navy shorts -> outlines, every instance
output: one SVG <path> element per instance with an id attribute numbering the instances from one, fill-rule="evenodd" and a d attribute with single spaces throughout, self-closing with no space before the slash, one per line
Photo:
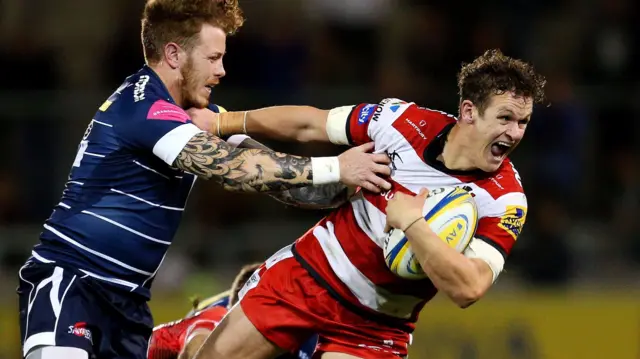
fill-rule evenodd
<path id="1" fill-rule="evenodd" d="M 18 289 L 23 357 L 32 349 L 41 346 L 75 347 L 87 351 L 90 358 L 109 359 L 145 359 L 149 337 L 152 333 L 153 321 L 145 299 L 68 268 L 30 260 L 19 270 L 20 282 Z"/>

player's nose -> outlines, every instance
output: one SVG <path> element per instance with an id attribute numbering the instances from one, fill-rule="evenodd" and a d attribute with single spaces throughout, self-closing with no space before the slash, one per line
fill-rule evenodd
<path id="1" fill-rule="evenodd" d="M 221 78 L 225 76 L 226 74 L 225 68 L 222 64 L 214 69 L 214 71 L 213 75 L 217 78 Z"/>
<path id="2" fill-rule="evenodd" d="M 506 132 L 506 136 L 508 137 L 510 141 L 515 142 L 520 141 L 522 138 L 524 134 L 524 130 L 517 125 L 517 123 L 512 123 L 508 128 Z"/>

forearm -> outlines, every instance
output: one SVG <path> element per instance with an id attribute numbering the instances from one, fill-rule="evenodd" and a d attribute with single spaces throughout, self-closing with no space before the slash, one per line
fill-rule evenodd
<path id="1" fill-rule="evenodd" d="M 294 188 L 280 192 L 269 193 L 269 195 L 275 199 L 286 204 L 308 209 L 319 209 L 334 208 L 346 202 L 351 193 L 347 186 L 340 183 L 331 184 L 298 188 Z M 251 148 L 255 149 L 272 150 L 258 141 L 246 136 L 234 136 L 227 141 L 233 146 L 241 148 Z"/>
<path id="2" fill-rule="evenodd" d="M 303 142 L 330 142 L 326 129 L 326 123 L 329 111 L 323 110 L 308 106 L 277 106 L 249 111 L 243 112 L 229 112 L 220 114 L 220 134 L 224 136 L 246 132 L 251 135 L 257 135 L 280 140 Z"/>
<path id="3" fill-rule="evenodd" d="M 484 290 L 483 278 L 475 262 L 445 244 L 429 227 L 426 221 L 421 220 L 408 228 L 405 233 L 414 252 L 421 266 L 436 288 L 446 294 L 461 307 L 466 307 L 480 298 Z"/>
<path id="4" fill-rule="evenodd" d="M 198 329 L 189 335 L 187 339 L 185 340 L 185 344 L 177 359 L 192 359 L 198 351 L 208 336 L 211 332 L 210 330 L 202 329 Z"/>
<path id="5" fill-rule="evenodd" d="M 194 136 L 184 148 L 174 162 L 174 166 L 185 171 L 206 179 L 212 179 L 221 184 L 225 189 L 233 191 L 262 192 L 282 191 L 291 188 L 308 186 L 315 184 L 337 183 L 339 179 L 339 165 L 336 160 L 335 166 L 319 166 L 320 160 L 316 158 L 313 164 L 311 158 L 291 155 L 260 149 L 237 149 L 209 133 L 201 133 Z M 314 181 L 314 166 L 324 171 L 317 170 Z"/>
<path id="6" fill-rule="evenodd" d="M 340 183 L 330 184 L 325 185 L 296 188 L 276 193 L 270 193 L 270 195 L 277 200 L 286 204 L 302 208 L 311 209 L 322 209 L 335 208 L 343 204 L 349 199 L 351 192 L 348 187 Z"/>

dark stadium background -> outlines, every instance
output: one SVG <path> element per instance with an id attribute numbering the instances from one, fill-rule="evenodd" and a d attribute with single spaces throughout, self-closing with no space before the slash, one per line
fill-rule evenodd
<path id="1" fill-rule="evenodd" d="M 455 75 L 460 65 L 490 48 L 501 48 L 506 54 L 531 60 L 548 78 L 549 107 L 537 109 L 524 142 L 513 157 L 523 179 L 530 206 L 527 224 L 503 275 L 485 300 L 463 312 L 441 298 L 425 308 L 414 342 L 412 358 L 455 359 L 493 358 L 546 359 L 640 359 L 640 303 L 637 289 L 640 282 L 640 161 L 638 157 L 640 122 L 638 3 L 632 0 L 395 1 L 391 0 L 240 0 L 249 19 L 238 35 L 228 40 L 227 76 L 214 92 L 215 102 L 229 109 L 248 109 L 275 104 L 307 104 L 326 107 L 397 97 L 456 114 L 457 101 Z M 77 144 L 96 109 L 126 76 L 142 66 L 138 20 L 144 0 L 2 0 L 0 8 L 0 206 L 0 358 L 19 358 L 16 285 L 18 269 L 27 256 L 54 204 L 58 202 Z M 157 322 L 176 318 L 189 310 L 188 296 L 213 294 L 229 285 L 234 272 L 245 262 L 265 259 L 271 252 L 294 240 L 323 214 L 288 208 L 265 196 L 224 193 L 212 183 L 200 182 L 191 197 L 184 223 L 157 279 L 152 304 Z M 326 154 L 338 151 L 331 146 L 306 146 L 269 142 L 279 150 L 302 154 Z"/>

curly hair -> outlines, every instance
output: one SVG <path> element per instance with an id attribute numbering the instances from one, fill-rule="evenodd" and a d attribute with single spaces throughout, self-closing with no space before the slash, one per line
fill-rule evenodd
<path id="1" fill-rule="evenodd" d="M 545 77 L 537 73 L 532 65 L 521 60 L 505 56 L 500 50 L 495 49 L 487 51 L 472 62 L 463 65 L 458 75 L 458 85 L 460 101 L 469 100 L 479 109 L 480 115 L 484 112 L 492 96 L 502 94 L 506 92 L 512 92 L 517 96 L 532 98 L 535 104 L 539 104 L 545 102 L 545 95 L 544 88 L 546 84 Z"/>
<path id="2" fill-rule="evenodd" d="M 226 33 L 230 35 L 234 34 L 244 23 L 244 17 L 237 0 L 147 0 L 141 20 L 142 25 L 141 38 L 146 63 L 155 63 L 161 59 L 163 46 L 170 42 L 174 42 L 189 51 L 195 44 L 203 24 L 207 23 L 220 28 Z"/>
<path id="3" fill-rule="evenodd" d="M 239 300 L 238 296 L 239 292 L 245 284 L 253 274 L 263 263 L 253 263 L 243 266 L 231 285 L 229 299 L 229 306 L 233 305 Z"/>

